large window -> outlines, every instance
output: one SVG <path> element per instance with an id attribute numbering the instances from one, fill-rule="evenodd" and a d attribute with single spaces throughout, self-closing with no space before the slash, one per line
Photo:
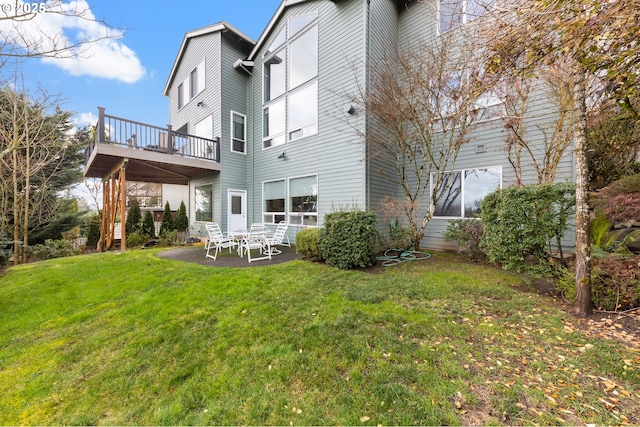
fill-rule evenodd
<path id="1" fill-rule="evenodd" d="M 204 221 L 209 222 L 213 221 L 213 185 L 208 185 L 195 187 L 195 197 L 196 217 L 196 221 Z"/>
<path id="2" fill-rule="evenodd" d="M 495 8 L 495 4 L 496 0 L 440 0 L 439 7 L 439 30 L 441 34 L 462 24 L 467 23 Z"/>
<path id="3" fill-rule="evenodd" d="M 289 223 L 295 225 L 314 226 L 318 225 L 317 198 L 318 193 L 317 176 L 307 176 L 309 177 L 293 178 L 289 180 Z"/>
<path id="4" fill-rule="evenodd" d="M 291 141 L 318 133 L 318 32 L 317 13 L 290 18 L 286 26 L 279 32 L 263 56 L 263 149 L 284 144 Z"/>
<path id="5" fill-rule="evenodd" d="M 295 225 L 315 227 L 318 225 L 318 211 L 317 207 L 318 197 L 318 179 L 316 175 L 298 177 L 266 182 L 263 183 L 263 220 L 265 223 L 276 224 L 281 221 L 287 220 L 290 224 Z"/>
<path id="6" fill-rule="evenodd" d="M 480 203 L 488 194 L 501 187 L 502 175 L 501 167 L 490 167 L 488 168 L 483 168 L 455 171 L 444 175 L 438 187 L 437 194 L 439 201 L 433 208 L 433 217 L 473 218 L 480 213 Z M 435 185 L 433 174 L 431 186 Z"/>
<path id="7" fill-rule="evenodd" d="M 246 116 L 232 111 L 231 114 L 231 151 L 237 153 L 246 154 Z"/>
<path id="8" fill-rule="evenodd" d="M 277 181 L 265 182 L 263 185 L 263 221 L 266 223 L 275 224 L 285 220 L 286 181 L 284 180 L 279 180 Z"/>
<path id="9" fill-rule="evenodd" d="M 133 201 L 136 200 L 141 208 L 162 208 L 162 184 L 158 183 L 140 182 L 129 181 L 127 184 L 127 207 L 130 207 Z"/>
<path id="10" fill-rule="evenodd" d="M 181 108 L 205 89 L 205 62 L 203 59 L 178 86 L 178 108 Z"/>

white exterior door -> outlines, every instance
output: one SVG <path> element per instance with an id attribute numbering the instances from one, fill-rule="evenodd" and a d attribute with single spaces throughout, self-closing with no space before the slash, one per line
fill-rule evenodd
<path id="1" fill-rule="evenodd" d="M 246 191 L 242 190 L 228 190 L 228 219 L 227 230 L 232 231 L 246 229 L 247 227 L 246 204 Z"/>

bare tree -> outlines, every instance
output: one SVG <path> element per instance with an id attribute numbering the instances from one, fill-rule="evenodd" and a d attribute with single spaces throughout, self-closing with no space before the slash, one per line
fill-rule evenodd
<path id="1" fill-rule="evenodd" d="M 504 109 L 501 115 L 504 122 L 504 127 L 507 133 L 505 150 L 507 154 L 507 159 L 513 168 L 516 178 L 515 185 L 526 185 L 523 176 L 523 168 L 534 168 L 538 184 L 554 183 L 558 167 L 572 141 L 573 105 L 573 77 L 562 63 L 554 63 L 525 76 L 514 73 L 506 73 L 498 75 L 499 81 L 488 79 L 488 83 L 501 101 Z M 546 124 L 528 124 L 528 119 L 535 119 L 534 114 L 550 114 L 532 112 L 534 103 L 541 100 L 534 98 L 538 86 L 544 86 L 542 92 L 546 99 L 553 107 L 554 120 Z M 543 137 L 543 141 L 533 139 L 530 132 L 532 125 Z"/>
<path id="2" fill-rule="evenodd" d="M 35 2 L 24 2 L 20 0 L 6 0 L 0 6 L 0 67 L 9 58 L 68 58 L 86 55 L 86 49 L 90 44 L 104 39 L 115 38 L 121 36 L 121 30 L 114 28 L 104 20 L 98 19 L 93 15 L 86 2 L 82 1 L 65 3 L 61 0 L 51 0 Z M 76 25 L 83 30 L 79 38 L 72 40 L 53 28 L 47 23 L 38 18 L 43 14 L 54 15 L 57 19 L 64 18 L 76 20 Z"/>
<path id="3" fill-rule="evenodd" d="M 101 181 L 94 178 L 86 178 L 84 182 L 85 187 L 93 203 L 93 207 L 96 207 L 96 212 L 101 212 L 101 207 L 100 209 L 101 204 L 100 202 L 101 198 L 102 186 Z"/>
<path id="4" fill-rule="evenodd" d="M 463 50 L 464 43 L 459 43 L 455 35 L 442 35 L 436 43 L 421 42 L 398 51 L 390 51 L 372 64 L 369 87 L 361 87 L 359 95 L 350 100 L 366 111 L 368 119 L 366 131 L 360 131 L 360 135 L 367 145 L 369 157 L 381 166 L 375 171 L 400 190 L 399 196 L 390 195 L 383 202 L 383 208 L 392 215 L 397 215 L 407 230 L 409 244 L 417 249 L 435 209 L 446 197 L 453 182 L 452 171 L 461 148 L 466 143 L 469 130 L 480 110 L 478 104 L 482 94 L 478 92 L 474 83 L 481 70 L 471 53 Z"/>

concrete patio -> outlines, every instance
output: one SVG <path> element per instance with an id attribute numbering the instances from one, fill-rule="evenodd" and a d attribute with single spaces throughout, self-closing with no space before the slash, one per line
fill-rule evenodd
<path id="1" fill-rule="evenodd" d="M 297 254 L 295 247 L 277 246 L 283 252 L 277 255 L 273 255 L 271 260 L 262 260 L 249 263 L 246 256 L 239 257 L 236 250 L 231 250 L 230 254 L 228 249 L 221 250 L 218 254 L 216 260 L 205 257 L 206 252 L 202 244 L 198 244 L 193 246 L 174 248 L 169 249 L 158 253 L 157 256 L 163 258 L 196 263 L 203 265 L 217 267 L 253 267 L 273 265 L 296 259 L 300 259 L 303 257 Z"/>

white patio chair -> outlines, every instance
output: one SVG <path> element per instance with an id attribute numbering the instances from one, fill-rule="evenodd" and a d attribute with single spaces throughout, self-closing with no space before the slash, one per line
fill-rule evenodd
<path id="1" fill-rule="evenodd" d="M 288 237 L 286 234 L 289 224 L 283 221 L 281 221 L 278 225 L 273 235 L 268 238 L 271 250 L 271 254 L 274 255 L 280 254 L 282 252 L 276 246 L 285 246 L 290 247 L 290 242 Z"/>
<path id="2" fill-rule="evenodd" d="M 266 228 L 254 227 L 252 225 L 252 228 L 241 244 L 241 254 L 246 250 L 249 264 L 250 262 L 260 260 L 271 259 L 271 250 L 269 242 L 266 236 Z M 261 256 L 252 258 L 251 255 L 251 250 L 259 250 Z"/>
<path id="3" fill-rule="evenodd" d="M 224 248 L 228 248 L 231 253 L 231 249 L 235 247 L 237 243 L 235 239 L 231 237 L 227 234 L 223 233 L 217 223 L 210 223 L 205 225 L 208 235 L 206 246 L 206 257 L 211 258 L 215 260 L 219 251 Z M 214 256 L 210 255 L 210 250 L 215 246 L 215 251 Z"/>

